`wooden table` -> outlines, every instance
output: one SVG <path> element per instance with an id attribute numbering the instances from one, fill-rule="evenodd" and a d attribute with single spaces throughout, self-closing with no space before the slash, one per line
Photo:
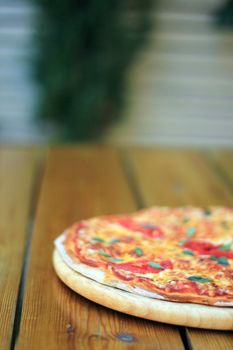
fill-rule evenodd
<path id="1" fill-rule="evenodd" d="M 0 283 L 0 348 L 21 350 L 46 349 L 164 349 L 220 350 L 233 348 L 233 336 L 230 332 L 189 329 L 162 324 L 133 317 L 113 311 L 93 303 L 76 294 L 63 285 L 54 273 L 51 261 L 54 238 L 73 222 L 80 219 L 102 214 L 129 212 L 145 206 L 158 205 L 169 205 L 174 206 L 190 204 L 199 206 L 218 205 L 233 206 L 233 152 L 220 150 L 201 151 L 197 150 L 130 148 L 112 149 L 100 146 L 79 146 L 75 147 L 55 147 L 51 149 L 0 147 Z"/>

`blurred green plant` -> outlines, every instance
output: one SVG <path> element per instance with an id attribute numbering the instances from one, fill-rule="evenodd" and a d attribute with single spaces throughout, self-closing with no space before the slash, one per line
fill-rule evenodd
<path id="1" fill-rule="evenodd" d="M 59 0 L 55 1 L 45 0 L 34 0 L 40 9 L 37 20 L 38 25 L 36 38 L 37 52 L 35 59 L 35 66 L 36 78 L 41 88 L 41 95 L 38 113 L 39 120 L 47 120 L 58 127 L 60 141 L 79 141 L 94 140 L 101 136 L 109 125 L 120 118 L 125 94 L 126 74 L 137 52 L 145 41 L 147 33 L 150 27 L 150 12 L 155 0 Z"/>

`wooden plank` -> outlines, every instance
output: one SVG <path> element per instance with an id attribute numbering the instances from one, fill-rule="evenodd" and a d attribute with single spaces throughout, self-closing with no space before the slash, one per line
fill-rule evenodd
<path id="1" fill-rule="evenodd" d="M 128 159 L 131 167 L 132 181 L 138 184 L 139 195 L 142 201 L 145 206 L 160 205 L 168 205 L 172 206 L 185 205 L 195 205 L 199 206 L 218 205 L 225 205 L 229 206 L 233 204 L 233 197 L 218 175 L 214 171 L 206 162 L 204 157 L 198 152 L 193 151 L 175 150 L 168 149 L 164 150 L 159 149 L 155 150 L 151 149 L 137 149 L 128 151 Z M 193 350 L 205 349 L 206 350 L 227 350 L 233 346 L 233 337 L 232 333 L 222 332 L 216 332 L 194 329 L 189 329 L 189 337 L 192 343 Z"/>
<path id="2" fill-rule="evenodd" d="M 5 148 L 1 147 L 0 152 L 0 258 L 0 337 L 1 349 L 9 349 L 10 345 L 13 328 L 16 306 L 18 291 L 22 269 L 24 253 L 28 227 L 28 222 L 31 210 L 34 186 L 38 161 L 38 152 L 30 149 Z"/>
<path id="3" fill-rule="evenodd" d="M 213 166 L 215 166 L 219 169 L 216 169 L 216 171 L 218 170 L 221 172 L 222 176 L 226 177 L 232 187 L 233 183 L 233 150 L 231 149 L 226 149 L 224 150 L 218 150 L 210 152 L 209 156 L 212 162 L 213 162 Z"/>
<path id="4" fill-rule="evenodd" d="M 232 349 L 233 345 L 233 336 L 232 332 L 220 331 L 213 331 L 203 330 L 189 329 L 188 333 L 191 340 L 193 346 L 193 350 L 203 350 L 201 349 L 210 350 L 227 350 Z"/>
<path id="5" fill-rule="evenodd" d="M 41 193 L 32 243 L 23 309 L 21 327 L 16 350 L 46 348 L 51 349 L 104 349 L 122 349 L 126 347 L 130 349 L 175 349 L 184 349 L 177 328 L 135 318 L 112 311 L 93 303 L 74 293 L 59 281 L 54 272 L 52 266 L 53 239 L 74 221 L 95 215 L 131 211 L 136 210 L 136 204 L 125 177 L 115 152 L 104 148 L 96 147 L 81 147 L 77 148 L 59 148 L 51 150 L 48 158 L 46 171 Z"/>
<path id="6" fill-rule="evenodd" d="M 173 206 L 190 204 L 203 206 L 212 205 L 232 205 L 233 198 L 229 191 L 214 172 L 206 163 L 199 153 L 194 151 L 190 151 L 166 149 L 157 149 L 146 148 L 142 149 L 137 149 L 129 151 L 130 160 L 135 174 L 135 180 L 138 184 L 144 200 L 145 205 L 169 205 Z"/>

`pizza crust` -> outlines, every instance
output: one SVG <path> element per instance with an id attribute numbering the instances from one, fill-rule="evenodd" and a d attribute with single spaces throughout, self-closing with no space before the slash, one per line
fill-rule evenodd
<path id="1" fill-rule="evenodd" d="M 55 271 L 61 280 L 70 288 L 81 295 L 97 303 L 115 310 L 131 315 L 151 320 L 172 324 L 192 327 L 221 330 L 233 330 L 233 309 L 187 303 L 174 302 L 154 299 L 139 295 L 101 284 L 75 271 L 66 264 L 61 256 L 60 252 L 55 248 L 53 256 L 53 263 Z"/>

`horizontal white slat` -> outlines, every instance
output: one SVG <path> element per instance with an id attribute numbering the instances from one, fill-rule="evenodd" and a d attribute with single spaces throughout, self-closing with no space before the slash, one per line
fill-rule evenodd
<path id="1" fill-rule="evenodd" d="M 0 92 L 0 105 L 6 101 L 17 100 L 19 101 L 26 98 L 27 100 L 27 102 L 37 97 L 37 92 L 35 87 L 30 84 L 25 84 L 25 88 L 22 87 L 24 86 L 17 88 L 19 89 L 6 89 L 0 84 L 1 87 Z"/>
<path id="2" fill-rule="evenodd" d="M 159 11 L 164 12 L 171 11 L 177 13 L 175 12 L 198 14 L 209 13 L 216 9 L 222 4 L 222 0 L 192 0 L 194 1 L 186 0 L 159 0 L 158 5 Z"/>
<path id="3" fill-rule="evenodd" d="M 16 16 L 21 17 L 31 16 L 35 14 L 39 9 L 35 4 L 36 3 L 29 0 L 28 1 L 16 0 L 1 0 L 0 5 L 0 16 L 1 16 L 5 18 L 11 18 Z"/>
<path id="4" fill-rule="evenodd" d="M 30 38 L 34 30 L 32 26 L 32 23 L 27 23 L 29 24 L 20 27 L 16 27 L 2 28 L 0 25 L 0 38 L 2 41 L 7 40 L 16 40 L 17 38 L 20 40 L 24 40 Z M 14 43 L 14 41 L 11 42 Z"/>
<path id="5" fill-rule="evenodd" d="M 153 126 L 154 123 L 156 123 L 156 120 L 161 119 L 167 120 L 168 122 L 177 120 L 177 122 L 182 121 L 182 123 L 190 123 L 193 119 L 201 125 L 203 120 L 209 123 L 213 123 L 218 122 L 222 123 L 227 122 L 232 123 L 233 128 L 233 116 L 232 109 L 225 109 L 221 110 L 221 108 L 216 109 L 212 108 L 208 108 L 201 110 L 194 105 L 188 106 L 180 106 L 175 109 L 171 106 L 167 107 L 168 106 L 154 105 L 154 106 L 150 105 L 146 108 L 140 107 L 136 107 L 131 108 L 130 112 L 133 117 L 134 123 L 136 123 L 139 121 L 149 127 Z M 125 116 L 127 119 L 127 112 L 125 112 Z"/>
<path id="6" fill-rule="evenodd" d="M 12 47 L 8 48 L 0 48 L 0 60 L 2 56 L 2 58 L 4 58 L 8 59 L 8 58 L 12 59 L 15 58 L 19 59 L 24 58 L 26 59 L 31 57 L 35 51 L 30 47 L 26 47 L 17 48 Z"/>
<path id="7" fill-rule="evenodd" d="M 148 50 L 144 50 L 139 54 L 138 55 L 138 59 L 141 63 L 144 59 L 147 62 L 152 62 L 157 59 L 163 59 L 173 61 L 183 61 L 190 62 L 190 64 L 194 62 L 199 63 L 205 62 L 207 63 L 214 64 L 219 63 L 224 64 L 228 64 L 226 65 L 232 64 L 232 55 L 227 54 L 223 51 L 224 52 L 220 51 L 218 53 L 214 54 L 206 52 L 207 53 L 194 52 L 196 53 L 186 52 L 176 52 L 171 50 L 170 52 L 159 52 L 155 50 L 151 50 L 151 51 L 147 49 Z"/>
<path id="8" fill-rule="evenodd" d="M 179 118 L 178 115 L 174 118 L 170 118 L 170 119 L 165 116 L 160 116 L 160 118 L 156 118 L 156 114 L 153 120 L 151 119 L 145 124 L 143 117 L 139 120 L 135 121 L 127 126 L 124 130 L 131 132 L 139 132 L 147 134 L 151 134 L 155 133 L 159 131 L 160 134 L 172 134 L 174 135 L 182 133 L 188 135 L 193 135 L 206 136 L 211 135 L 218 136 L 228 136 L 233 138 L 233 124 L 232 120 L 222 120 L 220 115 L 218 120 L 203 120 L 192 118 L 188 120 L 184 118 Z"/>
<path id="9" fill-rule="evenodd" d="M 222 137 L 216 136 L 218 137 L 198 137 L 197 135 L 191 136 L 187 136 L 182 134 L 177 136 L 171 135 L 161 135 L 157 133 L 155 134 L 147 135 L 139 133 L 138 135 L 132 134 L 125 134 L 120 136 L 122 137 L 111 135 L 113 134 L 108 134 L 106 138 L 106 142 L 112 144 L 125 145 L 133 145 L 137 144 L 142 145 L 154 145 L 171 146 L 192 147 L 215 147 L 216 145 L 219 147 L 227 147 L 232 148 L 233 144 L 231 138 Z"/>
<path id="10" fill-rule="evenodd" d="M 231 58 L 233 53 L 232 46 L 232 40 L 229 36 L 225 37 L 217 37 L 217 36 L 209 40 L 207 36 L 202 39 L 196 38 L 190 38 L 187 35 L 186 38 L 180 36 L 180 37 L 174 35 L 170 37 L 162 38 L 156 38 L 156 33 L 153 41 L 151 41 L 151 46 L 146 50 L 145 48 L 144 54 L 147 55 L 149 50 L 150 54 L 177 54 L 185 56 L 185 55 L 204 56 L 210 57 L 211 56 L 215 56 L 220 58 L 228 54 Z"/>
<path id="11" fill-rule="evenodd" d="M 31 66 L 31 70 L 29 69 L 28 64 L 21 67 L 19 66 L 21 65 L 15 66 L 13 65 L 11 69 L 9 66 L 4 69 L 3 67 L 0 67 L 0 78 L 2 81 L 4 85 L 9 83 L 10 84 L 17 84 L 17 82 L 20 82 L 20 84 L 24 82 L 31 76 L 32 70 L 33 69 Z M 0 84 L 1 86 L 1 82 Z"/>
<path id="12" fill-rule="evenodd" d="M 171 13 L 168 12 L 162 13 L 159 11 L 154 13 L 153 18 L 155 29 L 157 33 L 165 34 L 178 33 L 189 35 L 198 34 L 211 34 L 213 30 L 213 17 L 209 14 L 205 14 L 197 15 L 193 14 Z"/>
<path id="13" fill-rule="evenodd" d="M 131 79 L 133 79 L 133 76 L 140 76 L 144 79 L 153 74 L 154 79 L 156 79 L 158 73 L 159 75 L 165 74 L 169 77 L 171 75 L 181 77 L 185 76 L 203 79 L 211 77 L 214 77 L 221 80 L 222 79 L 228 80 L 233 78 L 233 60 L 229 60 L 228 62 L 219 60 L 212 61 L 204 60 L 194 60 L 190 61 L 189 59 L 183 57 L 174 59 L 171 59 L 168 55 L 163 57 L 155 56 L 154 59 L 147 59 L 141 60 L 131 68 L 130 73 Z"/>
<path id="14" fill-rule="evenodd" d="M 209 99 L 218 98 L 229 100 L 227 99 L 232 99 L 232 95 L 231 86 L 223 86 L 221 87 L 209 84 L 207 85 L 197 83 L 193 83 L 190 86 L 187 82 L 181 81 L 175 81 L 169 82 L 158 80 L 156 84 L 151 83 L 144 84 L 137 88 L 134 86 L 131 87 L 130 96 L 136 95 L 137 94 L 141 96 L 156 96 L 162 95 L 169 96 L 171 95 L 185 98 L 187 97 L 205 98 Z"/>
<path id="15" fill-rule="evenodd" d="M 44 143 L 49 141 L 49 134 L 47 134 L 43 131 L 38 130 L 40 129 L 35 129 L 27 128 L 20 130 L 19 130 L 15 128 L 14 129 L 6 130 L 0 130 L 0 143 L 9 144 L 19 143 L 20 144 L 31 143 L 35 144 L 36 143 Z"/>
<path id="16" fill-rule="evenodd" d="M 147 138 L 151 141 L 153 138 L 155 143 L 159 139 L 172 139 L 176 139 L 178 143 L 180 139 L 187 140 L 187 146 L 188 144 L 192 145 L 198 138 L 200 145 L 205 143 L 207 139 L 209 143 L 213 140 L 217 140 L 217 139 L 221 140 L 225 139 L 226 144 L 233 146 L 232 137 L 232 133 L 212 133 L 208 132 L 207 134 L 202 132 L 198 133 L 194 133 L 188 132 L 182 129 L 175 132 L 171 132 L 165 131 L 167 132 L 149 130 L 145 131 L 139 130 L 131 130 L 124 133 L 119 136 L 120 130 L 119 133 L 112 134 L 110 133 L 107 137 L 108 140 L 119 143 L 119 144 L 128 143 L 127 140 L 136 143 L 140 144 L 142 140 Z"/>
<path id="17" fill-rule="evenodd" d="M 37 109 L 29 108 L 30 107 L 25 108 L 25 110 L 20 107 L 22 106 L 18 106 L 18 111 L 16 110 L 7 111 L 4 107 L 3 111 L 1 108 L 0 117 L 0 127 L 1 129 L 2 125 L 8 125 L 8 123 L 10 123 L 14 126 L 16 127 L 17 123 L 21 123 L 23 124 L 32 121 L 35 116 L 36 110 Z"/>
<path id="18" fill-rule="evenodd" d="M 11 70 L 18 69 L 28 69 L 28 58 L 14 56 L 12 55 L 0 55 L 0 71 L 9 69 Z M 29 59 L 31 59 L 31 56 L 29 56 Z"/>
<path id="19" fill-rule="evenodd" d="M 131 78 L 132 85 L 139 84 L 143 86 L 156 86 L 162 82 L 164 84 L 170 84 L 177 83 L 178 86 L 181 85 L 189 84 L 189 86 L 196 85 L 194 86 L 206 87 L 215 83 L 218 88 L 222 89 L 226 88 L 231 90 L 233 86 L 233 70 L 227 75 L 226 71 L 224 75 L 220 70 L 216 75 L 216 72 L 210 69 L 204 72 L 198 70 L 194 71 L 188 70 L 185 71 L 183 68 L 175 70 L 173 67 L 170 69 L 165 66 L 151 71 L 140 71 L 136 74 L 134 74 Z"/>

